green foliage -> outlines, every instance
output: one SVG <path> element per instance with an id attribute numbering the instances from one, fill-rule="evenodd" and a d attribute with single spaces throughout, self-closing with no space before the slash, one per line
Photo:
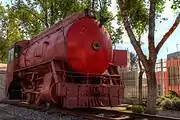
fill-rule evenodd
<path id="1" fill-rule="evenodd" d="M 178 97 L 172 97 L 174 98 L 169 99 L 171 98 L 167 98 L 161 99 L 162 100 L 158 102 L 160 103 L 156 105 L 160 106 L 159 107 L 165 110 L 171 110 L 180 111 L 180 98 Z"/>
<path id="2" fill-rule="evenodd" d="M 46 27 L 49 27 L 57 22 L 62 19 L 74 13 L 85 9 L 91 6 L 90 0 L 65 0 L 52 0 L 50 1 L 46 0 L 42 1 L 38 0 L 27 1 L 27 3 L 23 1 L 15 0 L 14 1 L 13 5 L 12 3 L 12 9 L 13 7 L 14 14 L 19 14 L 19 16 L 17 16 L 17 19 L 21 20 L 23 26 L 27 33 L 30 37 L 36 35 Z M 103 13 L 104 17 L 107 18 L 111 19 L 113 18 L 112 13 L 108 11 L 107 7 L 111 5 L 111 1 L 101 2 L 102 6 L 101 4 L 102 9 L 98 9 L 98 13 L 97 16 L 100 21 L 100 13 Z M 115 31 L 111 24 L 111 21 L 109 21 L 105 23 L 105 26 L 112 37 L 112 40 L 115 41 L 120 38 L 117 34 L 118 32 Z M 99 7 L 101 6 L 96 6 Z"/>
<path id="3" fill-rule="evenodd" d="M 13 12 L 16 16 L 17 14 L 16 18 L 21 21 L 21 25 L 19 26 L 23 26 L 23 28 L 27 34 L 28 35 L 31 37 L 37 35 L 43 29 L 47 27 L 49 27 L 54 24 L 58 21 L 65 18 L 73 13 L 81 10 L 85 8 L 86 5 L 84 3 L 82 4 L 80 0 L 52 0 L 50 1 L 46 0 L 40 1 L 42 0 L 33 0 L 25 2 L 26 1 L 20 0 L 14 0 L 11 8 L 14 12 Z"/>
<path id="4" fill-rule="evenodd" d="M 171 7 L 174 11 L 178 10 L 180 13 L 180 1 L 178 0 L 172 0 L 173 2 L 172 6 Z"/>
<path id="5" fill-rule="evenodd" d="M 144 107 L 140 105 L 133 105 L 132 107 L 132 111 L 136 113 L 140 113 L 144 112 Z"/>
<path id="6" fill-rule="evenodd" d="M 170 90 L 169 89 L 167 97 L 171 99 L 171 98 L 178 97 L 180 96 L 175 92 L 176 91 Z"/>
<path id="7" fill-rule="evenodd" d="M 104 24 L 105 26 L 105 27 L 110 34 L 110 36 L 112 40 L 112 44 L 114 44 L 118 43 L 122 40 L 122 36 L 123 32 L 121 31 L 123 31 L 121 27 L 120 27 L 116 29 L 114 28 L 110 22 L 108 22 Z"/>
<path id="8" fill-rule="evenodd" d="M 99 10 L 98 11 L 96 15 L 97 15 L 97 18 L 100 22 L 101 20 L 101 16 L 100 18 L 101 14 L 105 19 L 103 22 L 105 27 L 108 31 L 112 40 L 112 44 L 114 44 L 119 43 L 122 39 L 123 29 L 122 31 L 122 26 L 117 27 L 119 28 L 114 28 L 114 26 L 112 24 L 112 20 L 116 19 L 115 18 L 113 15 L 113 13 L 108 10 L 108 8 L 111 4 L 111 1 L 109 0 L 105 0 L 101 2 L 101 7 L 103 9 Z M 95 0 L 95 2 L 98 2 L 95 4 L 99 3 L 99 0 Z M 95 7 L 100 7 L 100 5 L 98 6 Z"/>
<path id="9" fill-rule="evenodd" d="M 162 12 L 164 11 L 166 1 L 164 0 L 157 0 L 156 3 L 156 18 L 160 17 Z"/>
<path id="10" fill-rule="evenodd" d="M 173 110 L 180 111 L 180 98 L 176 97 L 175 97 L 173 98 L 172 99 L 172 103 L 173 101 L 172 108 Z"/>
<path id="11" fill-rule="evenodd" d="M 157 106 L 160 106 L 161 102 L 165 100 L 167 98 L 164 96 L 159 96 L 161 97 L 157 98 L 156 103 Z"/>
<path id="12" fill-rule="evenodd" d="M 148 16 L 148 10 L 146 6 L 147 3 L 144 2 L 140 0 L 125 0 L 126 6 L 128 12 L 129 20 L 133 30 L 134 31 L 136 36 L 139 37 L 140 37 L 142 33 L 143 33 L 147 30 Z M 121 13 L 119 11 L 118 13 L 118 24 L 121 25 L 122 23 Z"/>
<path id="13" fill-rule="evenodd" d="M 0 27 L 1 25 L 0 30 L 0 44 L 1 42 L 0 47 L 0 62 L 5 63 L 6 63 L 7 59 L 7 54 L 8 48 L 12 46 L 16 41 L 24 39 L 23 38 L 23 36 L 21 30 L 19 28 L 19 21 L 12 15 L 13 11 L 12 12 L 9 5 L 6 6 L 6 9 L 4 6 L 0 5 Z"/>
<path id="14" fill-rule="evenodd" d="M 179 96 L 175 91 L 169 90 L 168 95 L 166 96 L 162 96 L 158 98 L 156 102 L 157 106 L 158 106 L 163 109 L 168 110 L 173 110 L 180 111 L 180 97 Z"/>
<path id="15" fill-rule="evenodd" d="M 173 106 L 173 103 L 171 99 L 169 98 L 165 98 L 165 100 L 164 100 L 160 103 L 160 107 L 162 107 L 162 109 L 167 110 L 172 110 Z"/>

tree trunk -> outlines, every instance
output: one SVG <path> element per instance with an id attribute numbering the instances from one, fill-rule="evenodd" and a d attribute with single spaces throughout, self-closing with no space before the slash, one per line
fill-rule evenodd
<path id="1" fill-rule="evenodd" d="M 138 90 L 139 94 L 139 104 L 142 104 L 142 78 L 144 71 L 141 64 L 140 60 L 138 60 L 139 68 L 140 68 L 139 77 L 139 92 Z"/>
<path id="2" fill-rule="evenodd" d="M 143 71 L 140 70 L 139 77 L 139 104 L 142 104 L 142 81 Z"/>
<path id="3" fill-rule="evenodd" d="M 150 69 L 148 70 L 150 71 L 146 71 L 147 83 L 148 87 L 148 91 L 147 104 L 146 113 L 152 114 L 156 114 L 157 110 L 156 112 L 156 107 L 157 91 L 157 86 L 155 72 L 155 65 L 150 64 L 148 65 Z"/>

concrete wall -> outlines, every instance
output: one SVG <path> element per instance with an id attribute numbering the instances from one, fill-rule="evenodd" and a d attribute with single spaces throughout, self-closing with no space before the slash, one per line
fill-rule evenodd
<path id="1" fill-rule="evenodd" d="M 6 72 L 5 70 L 0 70 L 0 100 L 4 99 L 5 95 L 4 97 L 4 84 Z"/>
<path id="2" fill-rule="evenodd" d="M 126 99 L 138 99 L 139 97 L 139 91 L 138 86 L 125 86 L 124 93 L 125 100 Z M 145 99 L 147 98 L 147 86 L 142 86 L 142 98 Z"/>

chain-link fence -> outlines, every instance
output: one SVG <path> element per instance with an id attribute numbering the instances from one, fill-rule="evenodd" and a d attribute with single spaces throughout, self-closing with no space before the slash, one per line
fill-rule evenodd
<path id="1" fill-rule="evenodd" d="M 179 60 L 177 59 L 164 60 L 160 59 L 162 60 L 158 60 L 156 64 L 156 70 L 155 68 L 156 74 L 156 76 L 158 95 L 166 95 L 170 89 L 176 92 L 180 95 L 180 58 Z M 139 73 L 139 69 L 137 68 L 129 70 L 130 69 L 124 68 L 119 68 L 119 72 L 121 75 L 125 86 L 124 95 L 125 99 L 136 100 L 140 99 L 139 98 L 139 77 L 138 79 Z M 142 98 L 145 99 L 147 98 L 147 83 L 145 73 L 144 73 L 142 81 Z"/>
<path id="2" fill-rule="evenodd" d="M 132 100 L 135 101 L 133 102 L 138 101 L 139 95 L 139 69 L 137 68 L 130 69 L 124 68 L 120 68 L 119 66 L 118 70 L 121 76 L 122 76 L 123 82 L 125 86 L 124 91 L 124 96 L 125 100 Z M 147 87 L 146 80 L 143 75 L 142 84 L 142 98 L 145 99 L 147 98 Z"/>

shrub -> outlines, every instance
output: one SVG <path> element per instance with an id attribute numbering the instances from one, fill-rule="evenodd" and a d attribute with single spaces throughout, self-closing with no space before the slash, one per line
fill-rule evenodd
<path id="1" fill-rule="evenodd" d="M 157 106 L 159 106 L 164 99 L 165 101 L 166 97 L 164 96 L 160 96 L 162 97 L 157 98 L 156 103 Z"/>
<path id="2" fill-rule="evenodd" d="M 179 96 L 175 91 L 171 90 L 169 90 L 168 93 L 167 97 L 170 98 L 179 97 Z"/>
<path id="3" fill-rule="evenodd" d="M 173 105 L 172 103 L 172 109 L 175 110 L 180 111 L 180 98 L 176 97 L 175 96 L 172 100 Z"/>
<path id="4" fill-rule="evenodd" d="M 165 98 L 165 100 L 164 100 L 160 103 L 160 107 L 161 107 L 166 110 L 172 110 L 173 107 L 173 103 L 171 99 L 169 98 Z"/>
<path id="5" fill-rule="evenodd" d="M 133 105 L 132 107 L 132 111 L 136 113 L 140 113 L 144 112 L 144 107 L 140 105 Z"/>

